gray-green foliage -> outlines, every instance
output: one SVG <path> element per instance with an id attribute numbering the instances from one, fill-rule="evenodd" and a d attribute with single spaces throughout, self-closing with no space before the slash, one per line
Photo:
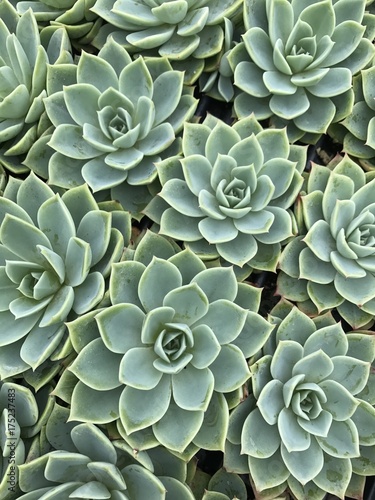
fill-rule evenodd
<path id="1" fill-rule="evenodd" d="M 186 249 L 166 259 L 154 257 L 146 260 L 146 265 L 139 261 L 125 261 L 114 265 L 110 280 L 110 297 L 113 305 L 83 316 L 68 324 L 71 339 L 78 356 L 69 369 L 78 379 L 71 396 L 71 419 L 101 424 L 115 421 L 122 437 L 137 449 L 149 449 L 159 443 L 177 453 L 194 454 L 199 447 L 210 449 L 223 449 L 230 407 L 238 403 L 242 385 L 249 377 L 246 359 L 255 354 L 267 339 L 272 328 L 257 312 L 259 292 L 248 284 L 238 284 L 232 268 L 218 268 L 206 269 L 200 260 Z M 154 237 L 148 243 L 154 245 Z"/>
<path id="2" fill-rule="evenodd" d="M 44 131 L 47 126 L 43 100 L 47 95 L 46 87 L 47 69 L 49 64 L 53 65 L 71 61 L 69 39 L 63 29 L 57 30 L 42 42 L 34 14 L 29 10 L 20 16 L 7 0 L 0 2 L 0 160 L 1 164 L 13 172 L 24 172 L 28 170 L 21 163 L 24 156 L 35 141 Z"/>
<path id="3" fill-rule="evenodd" d="M 128 205 L 135 198 L 142 198 L 146 201 L 150 196 L 145 185 L 151 184 L 157 177 L 156 162 L 171 154 L 175 154 L 180 150 L 179 141 L 175 138 L 182 128 L 184 122 L 192 117 L 197 103 L 192 94 L 192 89 L 183 86 L 183 72 L 173 71 L 166 58 L 153 58 L 145 60 L 141 57 L 133 61 L 125 49 L 110 38 L 97 56 L 84 52 L 76 65 L 67 65 L 49 73 L 50 95 L 45 101 L 47 114 L 53 125 L 31 148 L 25 161 L 26 165 L 55 185 L 68 188 L 87 183 L 93 191 L 101 191 L 120 186 L 114 193 L 113 198 L 129 195 Z M 124 184 L 133 186 L 123 194 Z"/>
<path id="4" fill-rule="evenodd" d="M 329 134 L 343 143 L 343 147 L 346 153 L 359 160 L 360 164 L 367 170 L 374 170 L 375 166 L 375 107 L 374 103 L 375 87 L 375 66 L 369 68 L 361 71 L 362 72 L 353 79 L 353 86 L 355 98 L 352 112 L 339 124 L 332 125 L 329 130 Z"/>
<path id="5" fill-rule="evenodd" d="M 375 318 L 375 177 L 348 157 L 337 156 L 326 166 L 306 165 L 309 149 L 290 142 L 315 142 L 327 129 L 364 168 L 373 169 L 373 101 L 375 16 L 372 0 L 0 0 L 0 498 L 6 500 L 110 499 L 115 500 L 247 500 L 249 489 L 246 474 L 258 500 L 285 499 L 322 500 L 326 493 L 362 499 L 366 477 L 375 474 L 375 337 L 369 329 Z M 218 451 L 224 454 L 224 465 L 210 477 L 202 459 Z M 232 103 L 238 120 L 229 125 Z M 265 319 L 276 299 L 270 294 L 283 296 Z M 348 323 L 363 330 L 345 332 Z M 347 322 L 336 322 L 339 313 Z"/>
<path id="6" fill-rule="evenodd" d="M 95 0 L 34 0 L 26 1 L 10 0 L 20 14 L 24 14 L 27 10 L 31 8 L 38 24 L 42 28 L 46 28 L 42 35 L 43 36 L 61 27 L 65 29 L 74 46 L 84 46 L 90 43 L 97 34 L 103 22 L 91 9 L 95 5 Z"/>
<path id="7" fill-rule="evenodd" d="M 221 259 L 237 266 L 244 266 L 249 275 L 252 268 L 275 271 L 282 243 L 294 233 L 294 220 L 289 208 L 295 200 L 303 181 L 301 173 L 305 163 L 306 149 L 302 146 L 290 146 L 285 130 L 264 130 L 253 116 L 239 121 L 231 127 L 209 115 L 202 124 L 186 124 L 183 137 L 183 156 L 169 158 L 157 165 L 162 186 L 159 197 L 155 197 L 145 209 L 147 215 L 160 225 L 160 233 L 181 241 L 204 260 Z"/>
<path id="8" fill-rule="evenodd" d="M 24 372 L 30 368 L 34 370 L 54 354 L 59 360 L 58 352 L 67 340 L 65 321 L 91 310 L 102 300 L 106 288 L 105 279 L 109 276 L 112 262 L 120 260 L 124 245 L 128 243 L 130 236 L 130 216 L 113 202 L 108 205 L 112 211 L 101 210 L 85 184 L 60 195 L 56 193 L 32 173 L 24 181 L 8 183 L 4 196 L 0 198 L 0 286 L 2 291 L 0 299 L 0 374 L 3 379 Z"/>
<path id="9" fill-rule="evenodd" d="M 224 18 L 231 19 L 240 13 L 242 8 L 242 0 L 175 0 L 168 2 L 148 0 L 142 0 L 135 2 L 131 0 L 97 0 L 92 10 L 107 21 L 94 40 L 94 45 L 101 48 L 109 35 L 113 37 L 131 53 L 142 53 L 146 55 L 156 55 L 168 58 L 176 69 L 181 69 L 185 71 L 185 81 L 191 83 L 197 80 L 203 70 L 206 60 L 220 53 L 223 47 L 224 37 Z"/>
<path id="10" fill-rule="evenodd" d="M 47 432 L 47 437 L 54 442 L 56 449 L 20 466 L 19 486 L 25 494 L 17 497 L 26 500 L 45 500 L 53 498 L 70 498 L 85 499 L 89 498 L 119 500 L 141 500 L 148 498 L 159 500 L 178 498 L 182 500 L 194 500 L 192 493 L 184 482 L 186 478 L 186 464 L 163 449 L 152 450 L 149 454 L 142 452 L 137 454 L 120 440 L 111 441 L 105 433 L 97 427 L 89 423 L 75 424 L 70 428 L 62 420 L 66 414 L 65 408 L 56 406 L 51 416 L 53 423 Z"/>
<path id="11" fill-rule="evenodd" d="M 271 313 L 271 319 L 277 329 L 272 333 L 273 341 L 265 349 L 266 354 L 251 365 L 251 395 L 235 409 L 230 419 L 225 459 L 225 465 L 227 469 L 245 473 L 248 469 L 258 491 L 284 489 L 288 486 L 297 499 L 313 498 L 322 499 L 327 491 L 342 498 L 356 475 L 365 476 L 374 474 L 375 416 L 373 400 L 367 401 L 365 395 L 368 384 L 371 364 L 375 357 L 375 340 L 371 332 L 350 332 L 346 335 L 341 326 L 330 317 L 311 319 L 296 308 L 284 302 L 277 305 Z"/>
<path id="12" fill-rule="evenodd" d="M 325 132 L 330 124 L 344 119 L 350 112 L 353 105 L 352 76 L 367 65 L 374 57 L 374 48 L 372 44 L 373 30 L 365 31 L 365 24 L 374 25 L 374 16 L 368 14 L 364 20 L 365 0 L 301 0 L 245 0 L 244 20 L 247 30 L 243 37 L 243 42 L 237 45 L 228 58 L 234 72 L 234 83 L 243 91 L 235 98 L 234 109 L 239 118 L 254 112 L 258 119 L 270 119 L 278 127 L 288 126 L 288 134 L 292 141 L 302 138 L 306 141 L 316 141 L 320 134 Z"/>
<path id="13" fill-rule="evenodd" d="M 375 201 L 375 181 L 347 156 L 330 163 L 329 168 L 313 164 L 306 188 L 297 207 L 297 217 L 300 223 L 301 234 L 292 240 L 284 249 L 279 264 L 281 271 L 278 281 L 278 287 L 280 294 L 299 303 L 306 311 L 313 306 L 313 311 L 322 312 L 336 307 L 342 317 L 351 325 L 357 327 L 363 326 L 373 319 L 375 312 L 375 217 L 374 213 Z"/>

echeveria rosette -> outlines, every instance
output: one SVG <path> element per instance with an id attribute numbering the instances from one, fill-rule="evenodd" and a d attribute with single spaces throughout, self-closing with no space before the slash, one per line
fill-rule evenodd
<path id="1" fill-rule="evenodd" d="M 352 76 L 365 67 L 375 55 L 372 40 L 366 39 L 364 13 L 366 0 L 356 1 L 354 9 L 351 0 L 308 0 L 301 2 L 293 0 L 260 0 L 256 2 L 245 0 L 244 19 L 247 31 L 243 36 L 243 42 L 237 45 L 228 58 L 234 72 L 234 84 L 243 91 L 235 99 L 234 108 L 239 119 L 254 112 L 258 119 L 271 118 L 271 123 L 279 128 L 287 125 L 288 135 L 293 142 L 301 138 L 305 142 L 315 142 L 321 134 L 326 132 L 329 125 L 342 120 L 350 113 L 353 106 Z M 370 16 L 373 25 L 373 15 L 367 14 L 366 24 Z"/>
<path id="2" fill-rule="evenodd" d="M 273 326 L 256 313 L 259 304 L 254 299 L 254 288 L 249 285 L 238 284 L 232 268 L 218 268 L 206 269 L 201 260 L 187 249 L 165 260 L 155 257 L 147 266 L 137 261 L 127 261 L 114 264 L 110 280 L 110 297 L 113 305 L 97 313 L 89 313 L 68 324 L 72 342 L 79 355 L 68 369 L 79 379 L 71 396 L 71 420 L 88 421 L 99 424 L 116 421 L 120 434 L 136 449 L 148 449 L 160 444 L 179 454 L 193 448 L 193 454 L 201 447 L 208 449 L 223 449 L 233 392 L 238 394 L 249 375 L 246 359 L 254 355 L 268 338 Z"/>
<path id="3" fill-rule="evenodd" d="M 48 144 L 55 152 L 48 160 L 48 179 L 51 184 L 66 188 L 86 183 L 95 191 L 102 191 L 126 183 L 132 186 L 140 186 L 144 190 L 158 175 L 154 164 L 170 154 L 176 154 L 180 148 L 176 136 L 182 128 L 184 122 L 192 117 L 197 101 L 192 95 L 192 90 L 183 86 L 183 72 L 173 71 L 167 60 L 162 58 L 144 60 L 141 56 L 133 62 L 125 49 L 110 39 L 97 56 L 84 52 L 80 58 L 76 71 L 77 83 L 65 86 L 44 100 L 48 116 L 55 128 Z M 45 147 L 44 142 L 32 152 L 33 162 L 37 164 L 38 157 Z M 56 77 L 65 78 L 65 69 Z M 33 168 L 28 157 L 25 162 Z"/>
<path id="4" fill-rule="evenodd" d="M 95 5 L 95 0 L 38 0 L 24 1 L 10 0 L 20 14 L 24 14 L 27 10 L 31 8 L 37 21 L 39 26 L 46 29 L 42 36 L 47 32 L 61 27 L 65 29 L 73 45 L 79 48 L 91 43 L 93 39 L 97 34 L 103 22 L 91 9 Z"/>
<path id="5" fill-rule="evenodd" d="M 278 293 L 290 300 L 297 301 L 304 310 L 314 310 L 320 312 L 335 308 L 350 325 L 356 328 L 366 325 L 373 320 L 375 313 L 375 188 L 375 179 L 371 180 L 358 165 L 347 157 L 332 160 L 328 168 L 313 164 L 307 183 L 306 194 L 302 195 L 297 206 L 297 218 L 301 224 L 301 235 L 297 237 L 286 246 L 282 253 L 279 264 L 281 271 L 278 280 Z"/>
<path id="6" fill-rule="evenodd" d="M 22 159 L 41 132 L 45 118 L 43 99 L 47 96 L 46 85 L 47 65 L 71 61 L 71 56 L 67 50 L 70 46 L 65 30 L 59 30 L 49 37 L 47 43 L 42 44 L 36 21 L 31 9 L 20 16 L 8 0 L 4 0 L 0 6 L 0 163 L 12 172 L 20 173 L 28 170 L 25 166 L 21 165 Z"/>
<path id="7" fill-rule="evenodd" d="M 365 170 L 375 170 L 375 107 L 374 103 L 375 91 L 375 65 L 370 68 L 363 71 L 353 79 L 353 88 L 355 97 L 354 104 L 352 111 L 340 124 L 334 124 L 329 128 L 328 133 L 343 144 L 343 151 L 348 154 L 357 159 Z"/>
<path id="8" fill-rule="evenodd" d="M 229 1 L 205 0 L 175 0 L 167 2 L 148 0 L 141 0 L 137 2 L 130 0 L 97 0 L 92 10 L 109 23 L 101 28 L 93 43 L 96 47 L 101 48 L 109 35 L 124 46 L 131 53 L 137 53 L 167 57 L 175 68 L 184 70 L 186 83 L 192 84 L 203 71 L 205 60 L 219 54 L 222 49 L 224 40 L 224 18 L 231 19 L 240 14 L 242 7 L 242 0 Z"/>
<path id="9" fill-rule="evenodd" d="M 112 203 L 112 212 L 101 210 L 86 185 L 71 189 L 62 195 L 56 194 L 32 173 L 26 179 L 8 191 L 8 185 L 0 202 L 0 286 L 2 291 L 0 305 L 0 377 L 5 378 L 24 372 L 30 368 L 34 370 L 58 350 L 68 339 L 64 322 L 92 309 L 102 300 L 106 289 L 105 280 L 109 275 L 111 264 L 120 260 L 124 245 L 128 243 L 130 236 L 130 216 Z"/>
<path id="10" fill-rule="evenodd" d="M 60 436 L 59 449 L 46 454 L 19 467 L 19 485 L 25 495 L 21 495 L 17 498 L 26 499 L 37 498 L 41 500 L 49 498 L 68 498 L 85 499 L 89 498 L 118 500 L 119 499 L 139 500 L 143 498 L 151 498 L 157 500 L 164 500 L 170 498 L 180 498 L 184 500 L 195 500 L 189 488 L 175 477 L 174 470 L 168 474 L 157 477 L 153 472 L 152 458 L 144 453 L 136 454 L 122 441 L 111 441 L 105 433 L 93 424 L 83 423 L 74 426 L 71 430 Z M 159 463 L 159 468 L 163 470 L 163 459 L 168 464 L 165 454 L 156 450 L 152 454 Z M 181 475 L 182 466 L 176 463 L 178 458 L 173 457 L 169 461 L 170 466 L 174 465 L 177 469 L 177 476 Z"/>
<path id="11" fill-rule="evenodd" d="M 251 273 L 251 268 L 274 271 L 280 254 L 282 242 L 294 234 L 294 220 L 289 208 L 294 203 L 303 181 L 301 173 L 304 169 L 306 150 L 304 146 L 290 146 L 285 130 L 264 130 L 253 116 L 238 121 L 232 127 L 210 116 L 201 124 L 186 124 L 183 136 L 183 158 L 170 158 L 157 165 L 162 186 L 159 196 L 154 198 L 143 212 L 160 225 L 160 233 L 181 241 L 204 260 L 221 259 L 237 266 L 245 267 Z"/>
<path id="12" fill-rule="evenodd" d="M 328 492 L 343 498 L 354 475 L 366 476 L 374 474 L 375 408 L 360 397 L 368 382 L 371 363 L 375 356 L 375 340 L 371 332 L 353 332 L 345 334 L 339 323 L 312 320 L 295 307 L 278 324 L 276 334 L 276 350 L 271 354 L 266 354 L 250 367 L 252 374 L 252 393 L 231 415 L 228 435 L 229 443 L 227 449 L 225 466 L 228 470 L 239 469 L 242 473 L 248 469 L 257 490 L 261 491 L 289 487 L 296 499 L 312 498 L 321 499 Z"/>

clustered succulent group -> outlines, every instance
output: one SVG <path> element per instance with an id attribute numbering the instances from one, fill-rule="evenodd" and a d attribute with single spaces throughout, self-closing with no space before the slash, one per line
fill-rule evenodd
<path id="1" fill-rule="evenodd" d="M 373 0 L 44 0 L 32 1 L 0 0 L 0 499 L 224 500 L 323 499 L 327 494 L 358 499 L 367 494 L 368 476 L 375 476 L 375 50 L 375 13 Z"/>

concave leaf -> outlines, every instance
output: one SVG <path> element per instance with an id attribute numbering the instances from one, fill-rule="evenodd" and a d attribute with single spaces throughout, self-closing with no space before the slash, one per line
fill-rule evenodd
<path id="1" fill-rule="evenodd" d="M 70 365 L 69 370 L 73 373 L 84 383 L 89 387 L 98 391 L 110 390 L 120 386 L 119 375 L 119 365 L 123 356 L 109 351 L 101 339 L 97 338 L 84 347 L 75 361 Z M 99 368 L 105 366 L 105 370 Z"/>
<path id="2" fill-rule="evenodd" d="M 181 286 L 178 288 L 173 289 L 166 294 L 163 300 L 163 306 L 171 307 L 175 312 L 173 322 L 182 323 L 189 326 L 196 323 L 198 321 L 207 313 L 209 304 L 206 296 L 204 293 L 196 283 L 190 283 L 192 284 Z"/>
<path id="3" fill-rule="evenodd" d="M 285 406 L 283 394 L 283 384 L 278 380 L 272 380 L 268 383 L 267 383 L 259 395 L 257 405 L 262 414 L 263 417 L 269 425 L 273 425 L 277 423 L 279 415 L 281 411 Z"/>
<path id="4" fill-rule="evenodd" d="M 166 494 L 166 489 L 158 478 L 148 470 L 136 464 L 131 464 L 124 468 L 122 471 L 126 484 L 127 490 L 131 496 L 135 498 L 139 495 L 143 495 L 147 498 L 158 500 L 162 500 Z"/>
<path id="5" fill-rule="evenodd" d="M 134 61 L 127 65 L 121 72 L 119 79 L 119 90 L 129 99 L 136 104 L 138 100 L 141 96 L 152 97 L 153 84 L 151 76 L 143 58 L 139 57 Z"/>
<path id="6" fill-rule="evenodd" d="M 111 273 L 109 290 L 112 304 L 129 303 L 142 307 L 142 305 L 138 296 L 138 288 L 140 279 L 146 267 L 145 265 L 139 262 L 131 261 L 124 262 L 113 264 Z"/>
<path id="7" fill-rule="evenodd" d="M 5 217 L 0 230 L 0 237 L 4 246 L 27 262 L 34 262 L 43 265 L 44 261 L 37 246 L 41 245 L 51 250 L 51 245 L 49 240 L 43 232 L 34 226 L 15 217 L 7 214 Z"/>
<path id="8" fill-rule="evenodd" d="M 123 386 L 107 391 L 98 391 L 88 387 L 79 380 L 73 391 L 71 403 L 71 411 L 69 421 L 75 421 L 88 422 L 96 424 L 102 424 L 111 422 L 118 419 L 119 415 L 119 400 L 123 390 Z"/>
<path id="9" fill-rule="evenodd" d="M 115 464 L 117 459 L 115 448 L 102 431 L 94 425 L 89 423 L 83 423 L 74 427 L 71 432 L 71 438 L 80 453 L 89 456 L 92 461 L 98 461 L 107 462 L 111 464 Z"/>
<path id="10" fill-rule="evenodd" d="M 24 209 L 29 217 L 33 220 L 34 224 L 37 223 L 37 214 L 39 209 L 44 202 L 53 195 L 53 192 L 46 183 L 40 180 L 32 171 L 29 176 L 22 182 L 17 193 L 17 204 Z M 8 201 L 6 198 L 2 198 L 0 203 Z M 19 218 L 23 217 L 15 213 Z"/>
<path id="11" fill-rule="evenodd" d="M 96 319 L 101 337 L 107 348 L 116 353 L 123 354 L 133 347 L 142 347 L 141 336 L 142 326 L 145 315 L 138 306 L 130 303 L 121 303 L 105 309 L 97 315 Z"/>
<path id="12" fill-rule="evenodd" d="M 283 492 L 286 487 L 286 479 L 291 475 L 284 463 L 279 450 L 277 450 L 273 456 L 264 459 L 260 459 L 253 457 L 249 457 L 248 463 L 249 469 L 257 491 L 261 491 L 266 490 L 266 494 L 277 495 Z M 263 474 L 265 470 L 267 470 L 267 474 Z"/>
<path id="13" fill-rule="evenodd" d="M 97 89 L 102 92 L 111 87 L 118 89 L 118 79 L 115 71 L 109 63 L 103 59 L 87 52 L 83 51 L 78 63 L 77 74 L 77 82 L 80 84 L 85 83 L 94 84 Z"/>
<path id="14" fill-rule="evenodd" d="M 318 385 L 324 392 L 327 398 L 327 401 L 322 403 L 322 408 L 330 413 L 334 420 L 341 421 L 347 420 L 348 418 L 352 417 L 358 405 L 358 402 L 344 386 L 333 380 L 324 380 Z"/>
<path id="15" fill-rule="evenodd" d="M 202 369 L 198 369 L 189 364 L 182 370 L 178 373 L 172 375 L 172 386 L 174 402 L 181 408 L 190 411 L 206 411 L 212 395 L 214 386 L 214 378 L 211 371 L 207 368 Z M 194 395 L 191 392 L 191 387 L 195 387 Z"/>
<path id="16" fill-rule="evenodd" d="M 207 409 L 204 413 L 204 418 L 199 431 L 193 439 L 193 443 L 201 448 L 209 450 L 224 450 L 225 439 L 226 439 L 228 428 L 229 414 L 228 405 L 223 394 L 214 392 L 209 405 Z"/>
<path id="17" fill-rule="evenodd" d="M 332 360 L 334 369 L 330 374 L 329 379 L 339 383 L 347 389 L 351 394 L 355 395 L 359 393 L 365 386 L 369 377 L 370 365 L 369 363 L 347 356 L 335 356 Z"/>
<path id="18" fill-rule="evenodd" d="M 98 109 L 98 100 L 100 96 L 100 91 L 95 86 L 90 83 L 81 83 L 83 84 L 69 85 L 64 88 L 64 98 L 67 109 L 76 124 L 82 127 L 87 123 L 94 125 L 98 123 L 97 113 Z"/>
<path id="19" fill-rule="evenodd" d="M 311 480 L 322 470 L 324 463 L 324 456 L 319 444 L 313 436 L 310 445 L 305 451 L 293 451 L 289 453 L 284 445 L 281 443 L 281 455 L 285 464 L 293 476 L 304 485 Z"/>
<path id="20" fill-rule="evenodd" d="M 303 451 L 308 449 L 311 442 L 310 435 L 304 428 L 300 426 L 296 415 L 291 408 L 283 408 L 280 413 L 278 419 L 278 428 L 280 433 L 281 441 L 289 453 Z"/>
<path id="21" fill-rule="evenodd" d="M 246 310 L 227 300 L 223 299 L 220 299 L 210 304 L 206 313 L 197 324 L 203 324 L 208 326 L 214 333 L 220 344 L 227 344 L 236 339 L 241 332 L 247 317 Z"/>
<path id="22" fill-rule="evenodd" d="M 359 401 L 359 405 L 356 410 L 352 416 L 352 420 L 357 428 L 359 436 L 359 444 L 366 446 L 370 446 L 375 444 L 375 411 L 374 407 L 370 404 L 364 401 Z"/>
<path id="23" fill-rule="evenodd" d="M 334 457 L 341 458 L 352 458 L 360 456 L 359 446 L 358 432 L 355 425 L 351 419 L 348 419 L 342 422 L 333 420 L 327 437 L 321 437 L 317 436 L 316 438 L 321 448 L 328 454 Z"/>
<path id="24" fill-rule="evenodd" d="M 48 145 L 56 151 L 69 158 L 80 160 L 88 160 L 99 156 L 103 154 L 102 152 L 91 145 L 83 138 L 83 131 L 81 127 L 77 125 L 68 124 L 64 124 L 58 126 L 54 131 Z"/>
<path id="25" fill-rule="evenodd" d="M 238 285 L 235 274 L 231 268 L 226 268 L 214 267 L 216 268 L 206 269 L 195 276 L 191 281 L 198 284 L 200 288 L 204 291 L 210 303 L 220 299 L 226 299 L 233 302 L 237 294 Z M 222 286 L 224 282 L 226 286 Z"/>
<path id="26" fill-rule="evenodd" d="M 34 370 L 42 364 L 56 349 L 59 345 L 65 332 L 65 325 L 53 325 L 43 328 L 36 326 L 30 331 L 23 344 L 20 353 L 21 358 Z"/>
<path id="27" fill-rule="evenodd" d="M 324 460 L 324 464 L 322 469 L 314 479 L 314 483 L 323 490 L 339 497 L 343 498 L 346 492 L 352 473 L 352 469 L 350 459 L 339 459 L 326 454 Z"/>
<path id="28" fill-rule="evenodd" d="M 241 440 L 242 447 L 241 452 L 260 459 L 271 457 L 280 446 L 281 441 L 277 425 L 268 425 L 261 414 L 259 409 L 254 409 L 246 419 L 243 426 Z"/>
<path id="29" fill-rule="evenodd" d="M 183 73 L 176 71 L 169 71 L 162 74 L 155 79 L 152 98 L 155 105 L 155 116 L 154 125 L 158 125 L 167 119 L 175 110 L 181 98 L 183 79 Z"/>
<path id="30" fill-rule="evenodd" d="M 164 416 L 170 405 L 171 393 L 171 385 L 170 376 L 164 374 L 157 386 L 150 390 L 145 391 L 132 388 L 128 386 L 124 389 L 119 401 L 120 415 L 121 421 L 127 433 L 131 433 L 138 430 L 144 429 L 157 422 Z"/>
<path id="31" fill-rule="evenodd" d="M 213 374 L 215 379 L 215 391 L 226 393 L 236 389 L 246 382 L 250 375 L 250 373 L 244 356 L 241 350 L 236 346 L 232 344 L 223 345 L 219 354 L 209 367 Z"/>
<path id="32" fill-rule="evenodd" d="M 169 449 L 180 452 L 184 451 L 186 447 L 190 444 L 197 433 L 202 423 L 204 415 L 204 411 L 187 411 L 181 408 L 173 402 L 171 402 L 168 409 L 158 422 L 153 425 L 153 429 L 155 436 L 161 444 Z"/>
<path id="33" fill-rule="evenodd" d="M 162 378 L 163 374 L 154 367 L 154 361 L 159 357 L 154 351 L 153 347 L 133 347 L 126 352 L 121 361 L 119 369 L 119 379 L 123 384 L 136 389 L 145 390 L 149 390 L 155 388 Z"/>
<path id="34" fill-rule="evenodd" d="M 105 253 L 109 243 L 110 238 L 111 220 L 111 214 L 103 211 L 91 211 L 84 216 L 80 222 L 77 231 L 77 236 L 86 242 L 90 245 L 91 253 L 92 257 L 91 264 L 93 266 L 98 263 Z"/>
<path id="35" fill-rule="evenodd" d="M 138 289 L 139 298 L 146 312 L 161 306 L 163 303 L 165 296 L 174 289 L 178 289 L 182 284 L 182 278 L 180 273 L 176 267 L 167 261 L 155 257 L 147 267 L 140 278 Z"/>

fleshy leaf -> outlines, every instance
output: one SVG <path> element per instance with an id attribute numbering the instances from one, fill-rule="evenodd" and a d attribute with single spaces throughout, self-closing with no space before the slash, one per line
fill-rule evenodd
<path id="1" fill-rule="evenodd" d="M 120 417 L 125 429 L 128 433 L 143 429 L 159 421 L 165 414 L 170 404 L 171 394 L 171 385 L 170 376 L 164 374 L 157 386 L 152 389 L 145 391 L 132 388 L 128 386 L 124 389 L 119 401 Z"/>

